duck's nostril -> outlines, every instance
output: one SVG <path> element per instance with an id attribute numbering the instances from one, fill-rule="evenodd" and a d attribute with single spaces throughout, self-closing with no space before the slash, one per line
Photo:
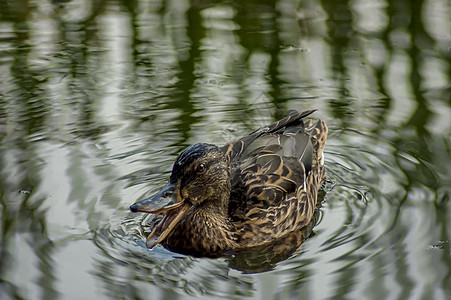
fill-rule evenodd
<path id="1" fill-rule="evenodd" d="M 130 206 L 130 211 L 133 212 L 138 212 L 138 206 L 136 203 Z"/>

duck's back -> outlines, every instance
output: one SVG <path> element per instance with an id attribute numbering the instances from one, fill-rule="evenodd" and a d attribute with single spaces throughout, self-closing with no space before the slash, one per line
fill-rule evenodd
<path id="1" fill-rule="evenodd" d="M 307 111 L 300 113 L 294 112 L 287 117 L 269 126 L 263 127 L 243 138 L 224 146 L 225 153 L 230 157 L 231 167 L 231 194 L 229 206 L 229 215 L 236 228 L 236 238 L 242 247 L 253 247 L 283 236 L 294 230 L 301 228 L 309 223 L 315 209 L 318 189 L 324 180 L 324 168 L 322 164 L 324 143 L 327 136 L 327 127 L 321 120 L 314 124 L 309 121 L 305 123 L 302 119 L 315 111 Z"/>

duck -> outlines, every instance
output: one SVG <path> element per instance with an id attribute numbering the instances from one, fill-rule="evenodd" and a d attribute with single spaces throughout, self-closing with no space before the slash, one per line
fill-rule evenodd
<path id="1" fill-rule="evenodd" d="M 130 206 L 130 211 L 155 214 L 155 225 L 146 240 L 146 245 L 150 250 L 159 244 L 171 251 L 199 257 L 204 256 L 214 257 L 271 243 L 305 227 L 312 221 L 317 203 L 318 192 L 325 181 L 324 150 L 328 131 L 325 121 L 307 118 L 317 110 L 309 110 L 301 112 L 290 110 L 283 119 L 269 125 L 261 127 L 247 135 L 229 142 L 222 146 L 206 143 L 197 143 L 186 148 L 177 157 L 167 184 L 158 192 L 152 196 L 139 201 Z"/>

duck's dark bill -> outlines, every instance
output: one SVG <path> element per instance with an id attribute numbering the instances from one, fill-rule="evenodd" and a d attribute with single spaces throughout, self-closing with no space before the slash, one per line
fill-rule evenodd
<path id="1" fill-rule="evenodd" d="M 176 190 L 176 186 L 172 183 L 168 182 L 158 193 L 149 198 L 140 201 L 130 206 L 130 210 L 133 212 L 158 213 L 177 208 L 183 204 Z"/>
<path id="2" fill-rule="evenodd" d="M 140 201 L 129 207 L 132 212 L 137 212 L 154 213 L 154 214 L 166 212 L 166 214 L 159 224 L 155 227 L 148 237 L 146 242 L 147 248 L 152 248 L 163 241 L 187 212 L 192 205 L 184 202 L 177 191 L 177 186 L 169 182 L 162 188 L 161 191 L 149 198 Z"/>
<path id="3" fill-rule="evenodd" d="M 163 241 L 174 228 L 178 222 L 179 222 L 189 209 L 191 206 L 191 204 L 181 202 L 183 204 L 178 208 L 167 211 L 167 212 L 163 219 L 153 230 L 149 235 L 146 241 L 146 246 L 150 249 Z"/>

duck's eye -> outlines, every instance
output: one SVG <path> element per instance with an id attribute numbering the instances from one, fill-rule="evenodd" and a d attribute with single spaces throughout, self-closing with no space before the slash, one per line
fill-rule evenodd
<path id="1" fill-rule="evenodd" d="M 197 169 L 198 172 L 204 172 L 206 168 L 205 165 L 205 164 L 202 163 L 198 165 L 196 169 Z"/>

